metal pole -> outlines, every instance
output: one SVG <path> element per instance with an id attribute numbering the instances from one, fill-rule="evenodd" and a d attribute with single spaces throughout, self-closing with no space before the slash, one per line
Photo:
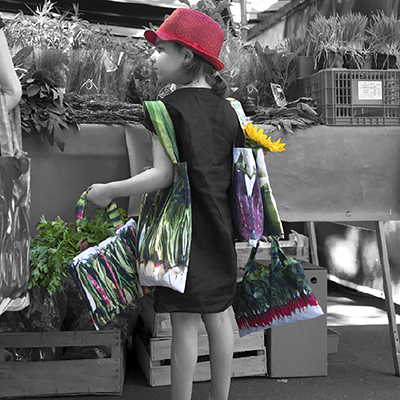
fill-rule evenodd
<path id="1" fill-rule="evenodd" d="M 246 26 L 247 24 L 247 0 L 240 0 L 241 14 L 241 24 L 242 26 Z"/>

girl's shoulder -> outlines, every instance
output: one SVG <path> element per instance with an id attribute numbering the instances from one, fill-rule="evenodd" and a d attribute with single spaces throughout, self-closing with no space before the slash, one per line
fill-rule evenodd
<path id="1" fill-rule="evenodd" d="M 228 100 L 215 93 L 209 88 L 182 88 L 176 90 L 162 99 L 162 100 L 166 105 L 177 106 L 183 105 L 187 106 L 193 103 L 199 104 L 216 105 L 230 105 Z"/>

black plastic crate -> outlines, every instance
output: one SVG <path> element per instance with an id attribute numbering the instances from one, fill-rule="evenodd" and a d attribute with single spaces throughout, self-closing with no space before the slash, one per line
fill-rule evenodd
<path id="1" fill-rule="evenodd" d="M 314 98 L 318 110 L 325 119 L 326 125 L 400 125 L 400 70 L 360 70 L 338 69 L 325 69 L 303 79 L 302 85 L 305 96 Z"/>

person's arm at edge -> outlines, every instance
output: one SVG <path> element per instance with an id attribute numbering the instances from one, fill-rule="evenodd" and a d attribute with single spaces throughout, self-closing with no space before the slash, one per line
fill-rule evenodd
<path id="1" fill-rule="evenodd" d="M 20 100 L 22 95 L 22 90 L 21 85 L 15 70 L 4 32 L 0 28 L 0 55 L 1 53 L 0 62 L 0 84 L 1 90 L 4 94 L 7 107 L 9 111 L 16 107 Z"/>

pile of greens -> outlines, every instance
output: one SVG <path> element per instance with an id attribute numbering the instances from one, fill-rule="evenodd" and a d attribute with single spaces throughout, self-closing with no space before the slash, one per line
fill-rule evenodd
<path id="1" fill-rule="evenodd" d="M 325 123 L 324 119 L 320 116 L 316 110 L 313 99 L 301 97 L 297 100 L 289 103 L 284 107 L 278 107 L 260 108 L 256 110 L 256 114 L 251 118 L 253 123 L 271 125 L 279 129 L 283 128 L 287 132 L 293 134 L 293 128 L 304 129 L 312 125 L 319 125 Z"/>
<path id="2" fill-rule="evenodd" d="M 72 223 L 66 223 L 59 217 L 51 221 L 46 220 L 43 215 L 37 227 L 39 235 L 31 240 L 30 249 L 30 265 L 31 275 L 28 288 L 36 287 L 47 287 L 48 292 L 51 296 L 62 284 L 63 279 L 67 277 L 68 266 L 76 256 L 88 247 L 95 246 L 107 238 L 115 235 L 115 229 L 106 211 L 100 209 L 96 209 L 96 214 L 93 220 L 86 215 L 79 221 L 79 229 Z M 122 209 L 118 210 L 125 224 L 127 220 L 126 212 Z"/>

